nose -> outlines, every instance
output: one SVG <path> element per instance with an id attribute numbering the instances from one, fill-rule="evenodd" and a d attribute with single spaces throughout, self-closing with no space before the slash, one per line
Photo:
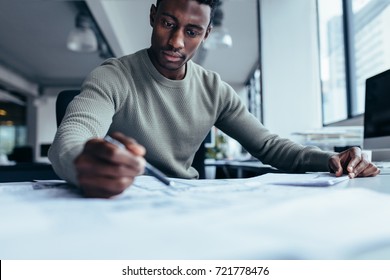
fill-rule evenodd
<path id="1" fill-rule="evenodd" d="M 169 40 L 169 44 L 175 49 L 178 50 L 184 48 L 184 36 L 180 29 L 179 29 L 172 31 L 172 33 Z"/>

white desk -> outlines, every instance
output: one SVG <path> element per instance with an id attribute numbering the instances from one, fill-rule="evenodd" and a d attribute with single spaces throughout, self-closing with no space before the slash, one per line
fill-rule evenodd
<path id="1" fill-rule="evenodd" d="M 376 177 L 348 180 L 330 187 L 298 187 L 267 184 L 263 177 L 246 179 L 190 181 L 191 186 L 183 184 L 179 190 L 171 190 L 149 177 L 139 177 L 135 185 L 119 196 L 110 200 L 82 198 L 77 190 L 65 186 L 32 188 L 32 183 L 16 183 L 0 184 L 0 259 L 390 259 L 390 175 L 381 175 Z"/>

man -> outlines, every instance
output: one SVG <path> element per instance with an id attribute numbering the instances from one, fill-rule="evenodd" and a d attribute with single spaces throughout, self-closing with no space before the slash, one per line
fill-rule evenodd
<path id="1" fill-rule="evenodd" d="M 333 171 L 338 176 L 347 172 L 351 178 L 358 176 L 374 176 L 379 173 L 378 169 L 362 155 L 360 149 L 354 148 L 340 154 L 327 153 L 313 147 L 304 147 L 270 133 L 247 110 L 231 87 L 221 80 L 218 74 L 204 69 L 190 60 L 200 45 L 209 37 L 216 0 L 159 0 L 150 8 L 150 23 L 153 29 L 150 48 L 118 59 L 109 59 L 91 73 L 84 82 L 80 93 L 70 104 L 66 115 L 59 128 L 49 153 L 49 157 L 55 170 L 62 178 L 81 187 L 87 197 L 109 197 L 119 194 L 132 184 L 135 176 L 142 174 L 145 166 L 145 159 L 171 177 L 197 178 L 198 172 L 191 166 L 194 154 L 213 125 L 237 140 L 255 157 L 280 169 L 299 172 L 306 171 Z M 125 145 L 126 149 L 120 149 L 102 139 L 108 133 Z"/>

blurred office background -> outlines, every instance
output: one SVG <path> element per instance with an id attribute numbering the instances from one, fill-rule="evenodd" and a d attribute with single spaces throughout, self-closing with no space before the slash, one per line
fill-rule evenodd
<path id="1" fill-rule="evenodd" d="M 222 78 L 232 85 L 254 115 L 258 118 L 273 132 L 306 143 L 312 141 L 316 144 L 326 143 L 325 148 L 332 149 L 333 141 L 357 144 L 361 139 L 362 115 L 364 111 L 364 83 L 366 78 L 390 68 L 390 0 L 222 0 L 215 25 L 220 37 L 202 48 L 194 59 L 205 67 L 219 72 Z M 0 5 L 0 154 L 12 157 L 16 149 L 30 147 L 32 152 L 23 160 L 36 162 L 47 161 L 46 153 L 56 131 L 55 102 L 59 92 L 66 89 L 78 89 L 87 74 L 109 57 L 119 57 L 149 46 L 151 31 L 149 23 L 149 9 L 154 0 L 95 0 L 77 1 L 55 0 L 1 0 Z M 233 140 L 225 139 L 221 142 L 225 150 L 224 157 L 238 157 L 242 151 Z M 88 36 L 88 42 L 80 42 L 82 36 Z M 351 130 L 339 129 L 346 126 L 353 126 Z"/>

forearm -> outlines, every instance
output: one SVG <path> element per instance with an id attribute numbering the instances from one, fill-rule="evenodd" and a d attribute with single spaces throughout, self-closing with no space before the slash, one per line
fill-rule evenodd
<path id="1" fill-rule="evenodd" d="M 238 117 L 227 119 L 220 123 L 219 126 L 223 131 L 235 139 L 252 155 L 264 163 L 269 164 L 277 168 L 285 171 L 294 172 L 323 171 L 329 171 L 328 163 L 330 158 L 334 153 L 321 151 L 318 147 L 306 147 L 296 143 L 288 139 L 279 137 L 278 135 L 270 133 L 256 118 L 248 113 L 244 114 L 237 114 Z"/>
<path id="2" fill-rule="evenodd" d="M 264 162 L 284 171 L 293 172 L 310 172 L 329 171 L 329 159 L 334 153 L 323 151 L 316 147 L 312 146 L 303 146 L 288 139 L 281 138 L 275 135 L 273 135 L 270 139 L 266 140 L 263 147 L 255 151 L 255 156 L 262 160 Z"/>
<path id="3" fill-rule="evenodd" d="M 61 135 L 57 135 L 50 148 L 48 156 L 50 160 L 54 170 L 59 177 L 74 185 L 78 185 L 77 176 L 74 164 L 74 160 L 81 152 L 83 148 L 83 144 L 73 145 L 70 143 L 66 143 L 66 139 L 61 139 Z"/>

